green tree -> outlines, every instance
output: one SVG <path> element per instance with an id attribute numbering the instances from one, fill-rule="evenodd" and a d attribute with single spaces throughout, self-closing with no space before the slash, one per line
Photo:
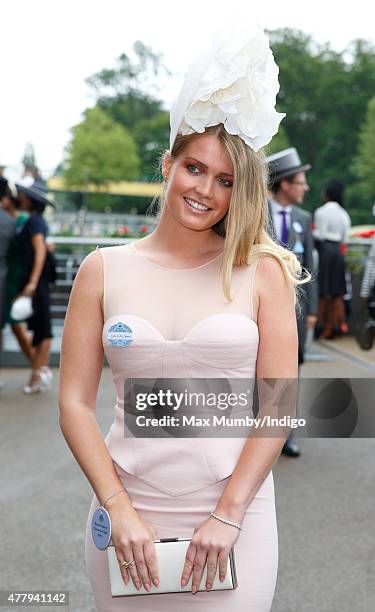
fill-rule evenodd
<path id="1" fill-rule="evenodd" d="M 163 108 L 159 95 L 159 79 L 162 74 L 171 75 L 162 60 L 162 55 L 154 53 L 151 49 L 138 40 L 133 46 L 134 60 L 124 53 L 119 57 L 114 68 L 102 70 L 86 80 L 97 100 L 97 105 L 102 109 L 115 121 L 128 129 L 134 138 L 140 160 L 140 169 L 138 179 L 143 180 L 152 180 L 154 176 L 158 163 L 160 152 L 168 146 L 169 128 L 169 115 Z"/>
<path id="2" fill-rule="evenodd" d="M 277 134 L 273 137 L 271 141 L 265 148 L 267 156 L 288 148 L 291 146 L 285 129 L 281 123 Z"/>
<path id="3" fill-rule="evenodd" d="M 141 179 L 146 180 L 156 178 L 158 171 L 158 163 L 162 154 L 169 146 L 169 140 L 170 126 L 169 113 L 165 111 L 160 111 L 150 118 L 138 121 L 133 130 L 133 134 L 139 149 L 142 153 L 142 174 Z"/>
<path id="4" fill-rule="evenodd" d="M 127 129 L 116 123 L 102 110 L 98 106 L 85 111 L 83 121 L 72 128 L 72 138 L 67 147 L 67 153 L 64 165 L 64 178 L 69 186 L 82 186 L 92 183 L 99 187 L 104 185 L 110 181 L 133 180 L 139 175 L 139 160 L 133 138 Z"/>
<path id="5" fill-rule="evenodd" d="M 278 110 L 287 114 L 282 123 L 291 146 L 296 147 L 303 162 L 312 163 L 312 170 L 307 174 L 311 190 L 307 195 L 305 202 L 308 208 L 313 209 L 319 204 L 319 195 L 323 184 L 329 179 L 335 177 L 348 186 L 350 214 L 358 216 L 362 207 L 363 215 L 368 215 L 368 205 L 352 188 L 355 178 L 352 168 L 353 153 L 357 148 L 359 131 L 365 114 L 368 100 L 375 94 L 375 48 L 368 42 L 359 40 L 352 43 L 341 53 L 333 51 L 328 45 L 319 45 L 309 36 L 299 31 L 288 29 L 281 29 L 270 32 L 271 46 L 280 69 L 280 90 L 278 98 Z"/>
<path id="6" fill-rule="evenodd" d="M 353 170 L 361 181 L 360 186 L 361 191 L 366 198 L 372 202 L 375 198 L 375 96 L 368 103 L 367 113 L 365 121 L 360 132 L 358 152 L 353 165 Z"/>
<path id="7" fill-rule="evenodd" d="M 32 143 L 27 143 L 25 146 L 24 155 L 23 153 L 22 163 L 24 167 L 24 173 L 33 173 L 38 170 L 36 159 L 35 148 Z"/>

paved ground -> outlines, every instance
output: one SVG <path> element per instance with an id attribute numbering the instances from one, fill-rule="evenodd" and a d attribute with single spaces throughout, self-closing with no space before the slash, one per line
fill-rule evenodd
<path id="1" fill-rule="evenodd" d="M 272 612 L 372 612 L 375 608 L 375 536 L 374 457 L 375 441 L 371 439 L 304 439 L 300 441 L 303 454 L 296 460 L 282 456 L 274 469 L 279 535 L 279 574 Z M 52 393 L 27 398 L 20 392 L 27 372 L 21 369 L 6 369 L 1 373 L 4 386 L 0 401 L 0 504 L 1 510 L 0 589 L 29 589 L 70 590 L 70 609 L 75 612 L 90 612 L 94 610 L 84 566 L 83 542 L 86 517 L 91 498 L 90 488 L 71 456 L 59 430 L 56 394 L 58 373 L 56 369 Z M 302 376 L 373 376 L 375 371 L 375 351 L 365 353 L 356 349 L 351 338 L 313 346 L 311 360 L 303 366 Z M 99 421 L 105 432 L 111 422 L 114 397 L 109 369 L 103 373 L 98 409 Z"/>

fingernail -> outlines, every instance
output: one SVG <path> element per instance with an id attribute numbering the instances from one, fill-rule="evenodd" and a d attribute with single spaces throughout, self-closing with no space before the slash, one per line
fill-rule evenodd
<path id="1" fill-rule="evenodd" d="M 156 577 L 153 581 L 155 587 L 156 585 L 156 588 L 159 584 L 159 581 Z"/>
<path id="2" fill-rule="evenodd" d="M 146 591 L 150 591 L 150 585 L 149 583 L 145 583 L 145 587 Z"/>
<path id="3" fill-rule="evenodd" d="M 183 579 L 181 581 L 181 586 L 185 587 L 184 586 L 186 585 L 186 581 L 187 580 Z"/>

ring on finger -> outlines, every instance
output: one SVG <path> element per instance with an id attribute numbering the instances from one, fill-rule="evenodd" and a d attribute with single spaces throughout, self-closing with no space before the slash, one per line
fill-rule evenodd
<path id="1" fill-rule="evenodd" d="M 126 569 L 130 566 L 134 564 L 134 560 L 128 561 L 123 560 L 119 562 L 121 567 L 125 567 Z"/>

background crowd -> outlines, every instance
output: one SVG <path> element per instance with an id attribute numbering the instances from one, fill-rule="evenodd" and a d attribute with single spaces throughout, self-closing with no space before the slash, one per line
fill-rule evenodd
<path id="1" fill-rule="evenodd" d="M 21 349 L 30 364 L 31 370 L 29 379 L 24 388 L 26 395 L 42 391 L 48 388 L 52 379 L 52 373 L 49 367 L 50 346 L 52 335 L 50 312 L 50 285 L 55 279 L 55 268 L 53 255 L 49 249 L 46 240 L 48 229 L 43 213 L 47 205 L 54 205 L 47 197 L 45 186 L 41 183 L 32 182 L 30 186 L 12 183 L 0 177 L 0 292 L 0 319 L 1 327 L 9 323 Z"/>
<path id="2" fill-rule="evenodd" d="M 351 221 L 345 207 L 343 183 L 333 178 L 322 186 L 319 204 L 312 215 L 301 207 L 309 187 L 306 173 L 311 169 L 311 164 L 302 163 L 296 148 L 289 148 L 273 154 L 267 158 L 269 169 L 269 231 L 277 241 L 294 252 L 302 264 L 312 275 L 312 281 L 301 294 L 297 316 L 299 339 L 299 364 L 303 363 L 307 332 L 312 330 L 316 339 L 331 339 L 348 332 L 347 317 L 350 310 L 350 276 L 345 264 L 346 244 Z M 50 308 L 50 286 L 56 279 L 55 263 L 52 248 L 47 242 L 48 227 L 43 215 L 46 206 L 54 206 L 54 202 L 48 197 L 45 183 L 39 178 L 14 184 L 0 176 L 0 265 L 1 329 L 8 322 L 20 348 L 30 364 L 30 377 L 24 388 L 26 394 L 38 393 L 49 388 L 52 378 L 49 362 L 50 347 L 52 335 Z M 370 250 L 361 289 L 361 296 L 366 302 L 369 315 L 364 342 L 371 343 L 374 334 L 373 309 L 375 286 L 375 245 Z M 283 451 L 294 456 L 300 454 L 297 446 L 291 438 Z M 24 303 L 19 301 L 20 297 L 27 298 L 31 304 L 28 310 Z"/>
<path id="3" fill-rule="evenodd" d="M 369 41 L 355 40 L 342 53 L 320 44 L 301 31 L 285 28 L 270 31 L 271 46 L 280 71 L 280 87 L 278 102 L 286 117 L 278 133 L 267 148 L 270 173 L 269 192 L 269 231 L 282 244 L 293 250 L 304 267 L 311 272 L 313 280 L 301 294 L 297 317 L 299 337 L 299 363 L 303 363 L 307 336 L 328 341 L 347 333 L 352 293 L 351 277 L 346 257 L 349 226 L 369 222 L 370 203 L 375 193 L 372 150 L 375 124 L 375 49 Z M 53 174 L 64 182 L 66 192 L 55 194 L 59 205 L 65 211 L 79 206 L 83 209 L 127 212 L 134 210 L 134 197 L 109 193 L 108 182 L 137 181 L 147 184 L 155 179 L 159 153 L 165 146 L 169 132 L 169 114 L 159 96 L 158 78 L 170 74 L 161 56 L 139 40 L 133 45 L 133 57 L 123 53 L 113 67 L 103 69 L 86 80 L 94 99 L 94 106 L 84 111 L 82 121 L 73 127 L 64 158 Z M 32 185 L 20 182 L 15 185 L 0 177 L 0 327 L 8 323 L 30 365 L 30 376 L 24 388 L 25 393 L 32 394 L 49 389 L 52 374 L 48 366 L 52 334 L 50 308 L 50 289 L 56 275 L 52 249 L 46 239 L 48 229 L 43 214 L 46 206 L 54 206 L 36 169 L 33 149 L 29 147 L 23 161 L 26 170 L 33 175 Z M 357 334 L 362 349 L 371 348 L 374 336 L 375 243 L 366 262 L 360 293 L 366 315 Z M 136 211 L 144 213 L 151 199 L 138 197 Z M 290 439 L 284 450 L 294 456 L 300 452 Z M 29 299 L 29 311 L 22 309 L 18 296 Z"/>

